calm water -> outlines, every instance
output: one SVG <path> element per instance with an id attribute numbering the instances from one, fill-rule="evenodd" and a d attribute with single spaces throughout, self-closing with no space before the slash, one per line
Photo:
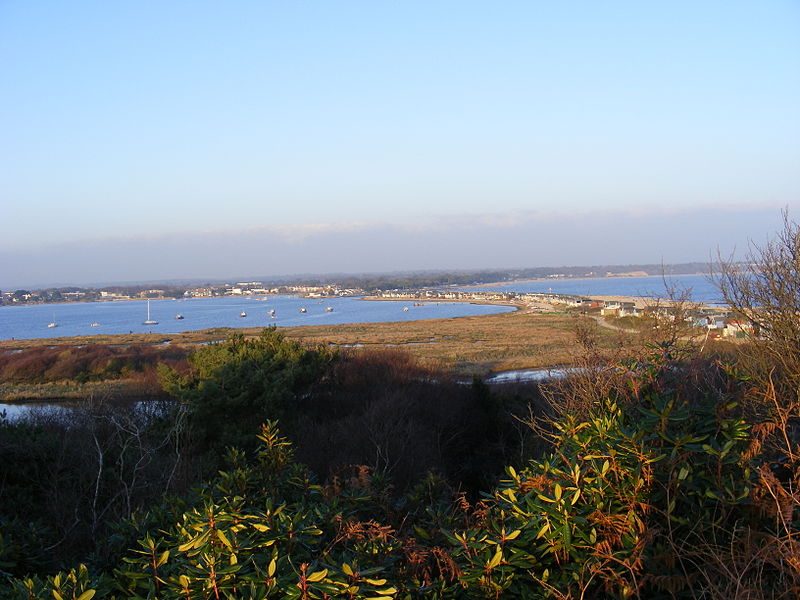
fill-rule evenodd
<path id="1" fill-rule="evenodd" d="M 422 306 L 413 306 L 411 302 L 379 301 L 366 301 L 356 298 L 335 298 L 322 301 L 291 296 L 270 296 L 265 299 L 253 297 L 231 297 L 150 301 L 151 318 L 160 322 L 156 325 L 144 325 L 147 315 L 147 301 L 100 302 L 0 307 L 0 339 L 25 339 L 130 333 L 175 333 L 219 327 L 250 327 L 316 325 L 403 321 L 482 315 L 511 311 L 511 307 L 462 303 L 427 303 Z M 57 322 L 58 327 L 48 328 L 48 323 Z M 269 310 L 275 310 L 276 318 L 271 318 Z M 175 319 L 176 313 L 185 316 L 182 320 Z M 307 313 L 300 313 L 300 308 L 305 308 Z M 243 311 L 247 317 L 239 317 Z M 329 306 L 333 312 L 325 311 Z M 91 323 L 100 324 L 92 328 Z"/>
<path id="2" fill-rule="evenodd" d="M 668 285 L 673 285 L 679 290 L 690 290 L 692 301 L 709 304 L 721 303 L 718 290 L 712 285 L 704 275 L 683 275 L 664 278 L 660 276 L 592 279 L 554 280 L 527 282 L 516 282 L 488 287 L 469 289 L 539 293 L 556 293 L 578 295 L 616 295 L 649 298 L 663 298 L 668 296 L 665 289 L 665 280 Z"/>

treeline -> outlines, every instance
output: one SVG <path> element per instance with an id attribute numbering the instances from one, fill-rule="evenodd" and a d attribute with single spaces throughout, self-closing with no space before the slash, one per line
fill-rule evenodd
<path id="1" fill-rule="evenodd" d="M 416 272 L 409 273 L 319 276 L 302 278 L 291 282 L 297 285 L 322 285 L 334 283 L 344 288 L 354 288 L 368 291 L 396 289 L 415 289 L 433 287 L 464 286 L 528 279 L 546 278 L 557 275 L 563 275 L 567 277 L 604 277 L 610 274 L 628 273 L 642 271 L 649 275 L 708 274 L 712 271 L 710 263 L 694 262 L 669 265 L 655 264 L 609 265 L 542 267 L 518 269 L 502 269 L 466 271 Z"/>

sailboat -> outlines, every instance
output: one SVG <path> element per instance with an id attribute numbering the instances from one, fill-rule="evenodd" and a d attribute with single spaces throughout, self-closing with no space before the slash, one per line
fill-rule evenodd
<path id="1" fill-rule="evenodd" d="M 53 313 L 53 321 L 46 326 L 49 328 L 54 328 L 58 326 L 58 325 L 55 319 L 55 313 Z"/>
<path id="2" fill-rule="evenodd" d="M 148 299 L 147 304 L 147 320 L 142 323 L 145 325 L 151 325 L 158 324 L 158 320 L 152 320 L 150 314 L 150 302 Z"/>

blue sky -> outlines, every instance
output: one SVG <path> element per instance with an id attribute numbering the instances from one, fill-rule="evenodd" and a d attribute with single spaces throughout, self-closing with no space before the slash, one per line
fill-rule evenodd
<path id="1" fill-rule="evenodd" d="M 704 259 L 714 246 L 731 247 L 764 237 L 782 207 L 796 208 L 800 192 L 800 6 L 797 2 L 461 2 L 0 2 L 0 286 L 41 282 L 179 278 L 194 273 L 225 278 L 225 264 L 262 275 L 309 272 L 399 269 L 610 263 L 624 247 L 628 261 Z M 165 259 L 143 269 L 129 248 L 145 248 L 152 257 L 175 251 L 175 238 L 219 249 L 213 257 L 182 255 L 178 265 Z M 632 219 L 645 229 L 672 223 L 675 245 L 633 245 Z M 406 236 L 426 252 L 402 252 L 380 245 L 381 232 L 427 231 L 429 235 Z M 284 259 L 261 263 L 250 258 L 253 248 L 235 242 L 272 236 L 271 251 Z M 587 243 L 575 221 L 600 227 L 608 244 Z M 544 225 L 554 237 L 546 253 L 527 248 Z M 697 219 L 710 219 L 707 240 L 688 239 Z M 519 233 L 518 256 L 510 256 L 508 226 Z M 465 249 L 460 255 L 443 251 L 442 239 Z M 329 256 L 336 256 L 338 269 L 328 269 Z"/>

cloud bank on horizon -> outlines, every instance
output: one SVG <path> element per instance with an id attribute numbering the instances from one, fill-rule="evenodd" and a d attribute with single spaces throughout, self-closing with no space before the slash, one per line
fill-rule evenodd
<path id="1" fill-rule="evenodd" d="M 719 208 L 690 210 L 637 212 L 617 211 L 538 215 L 533 213 L 461 215 L 408 225 L 360 222 L 268 227 L 182 234 L 101 238 L 22 250 L 0 251 L 0 289 L 47 286 L 189 279 L 213 281 L 304 274 L 329 274 L 460 269 L 520 268 L 540 266 L 699 262 L 711 260 L 718 250 L 725 256 L 745 250 L 750 242 L 763 243 L 780 225 L 780 211 L 773 208 Z"/>

